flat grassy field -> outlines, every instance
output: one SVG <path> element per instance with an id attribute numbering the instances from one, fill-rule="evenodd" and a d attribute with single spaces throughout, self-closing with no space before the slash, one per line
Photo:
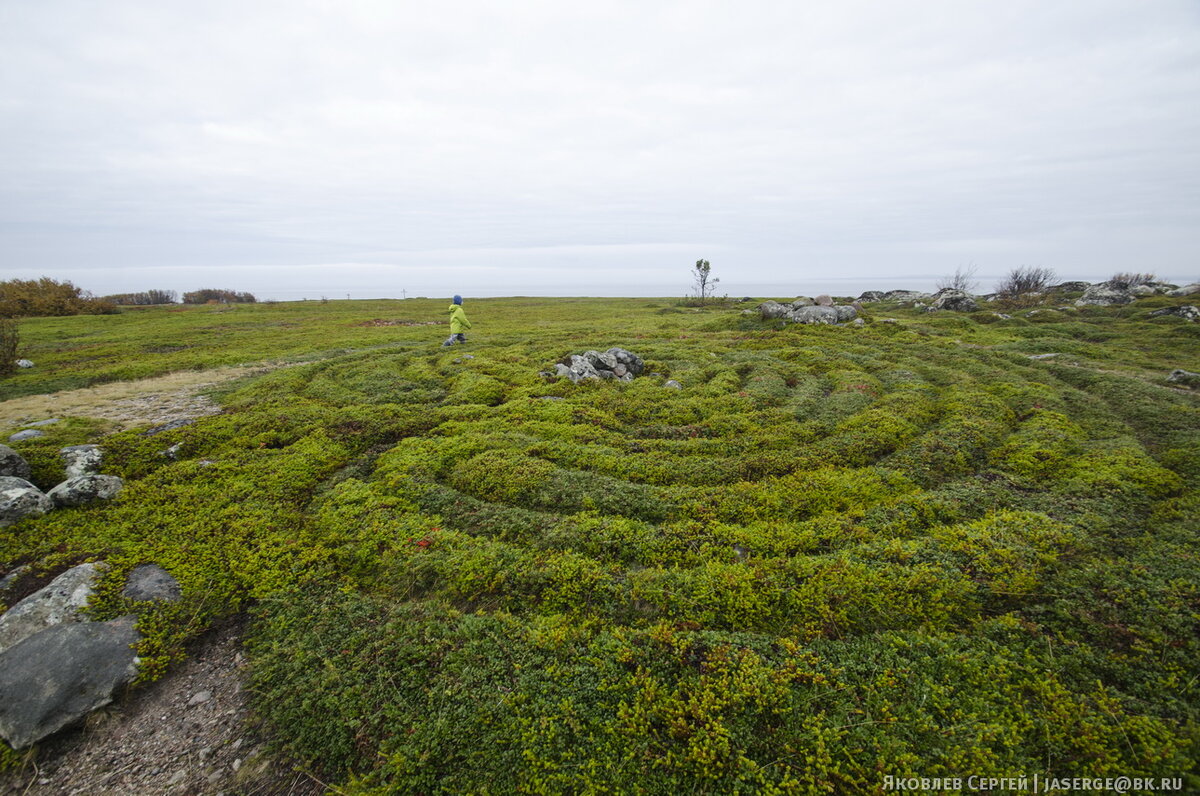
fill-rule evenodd
<path id="1" fill-rule="evenodd" d="M 119 587 L 130 567 L 155 560 L 181 579 L 185 600 L 141 613 L 143 680 L 167 675 L 189 641 L 225 615 L 250 613 L 248 652 L 259 712 L 279 746 L 346 793 L 882 793 L 886 777 L 1176 777 L 1200 792 L 1200 394 L 1166 383 L 1171 368 L 1200 369 L 1200 325 L 1149 312 L 1188 300 L 1150 297 L 1127 307 L 956 313 L 867 304 L 864 327 L 788 326 L 742 313 L 754 303 L 686 308 L 669 299 L 508 299 L 468 300 L 469 344 L 444 349 L 446 300 L 348 301 L 132 309 L 117 315 L 21 320 L 22 353 L 38 366 L 0 381 L 0 420 L 20 399 L 190 371 L 226 374 L 209 392 L 224 412 L 150 437 L 89 414 L 86 401 L 40 438 L 16 444 L 44 489 L 63 479 L 58 447 L 98 441 L 127 487 L 113 503 L 58 511 L 0 530 L 0 573 L 23 561 L 45 570 L 96 557 L 113 563 L 94 612 L 101 619 L 127 612 Z M 629 384 L 557 381 L 539 375 L 567 354 L 623 346 L 647 360 L 647 375 Z"/>

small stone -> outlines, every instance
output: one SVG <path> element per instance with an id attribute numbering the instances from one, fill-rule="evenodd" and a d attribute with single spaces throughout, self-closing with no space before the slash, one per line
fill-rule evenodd
<path id="1" fill-rule="evenodd" d="M 172 461 L 178 460 L 179 454 L 183 447 L 183 443 L 176 443 L 161 452 L 162 456 Z"/>
<path id="2" fill-rule="evenodd" d="M 35 428 L 55 424 L 61 421 L 59 418 L 50 418 L 44 420 L 23 424 L 27 428 Z"/>
<path id="3" fill-rule="evenodd" d="M 683 386 L 677 381 L 672 379 L 665 382 L 663 386 L 668 389 L 681 390 Z"/>
<path id="4" fill-rule="evenodd" d="M 171 776 L 167 782 L 169 788 L 182 783 L 187 778 L 187 774 L 186 770 L 181 769 Z"/>
<path id="5" fill-rule="evenodd" d="M 194 694 L 187 703 L 189 707 L 194 707 L 209 701 L 212 697 L 211 691 L 203 690 Z"/>
<path id="6" fill-rule="evenodd" d="M 27 359 L 19 359 L 15 361 L 17 366 L 23 368 L 30 368 L 34 367 L 34 363 Z"/>
<path id="7" fill-rule="evenodd" d="M 46 433 L 38 429 L 26 429 L 13 434 L 8 437 L 9 441 L 18 442 L 44 436 Z"/>

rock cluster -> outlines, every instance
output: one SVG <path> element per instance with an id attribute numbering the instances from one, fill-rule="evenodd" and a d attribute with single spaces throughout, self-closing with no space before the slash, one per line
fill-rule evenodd
<path id="1" fill-rule="evenodd" d="M 22 749 L 75 722 L 93 710 L 111 702 L 117 690 L 131 682 L 137 674 L 137 660 L 133 646 L 142 638 L 135 628 L 136 617 L 131 614 L 106 622 L 89 621 L 82 613 L 107 567 L 104 563 L 84 563 L 62 573 L 47 586 L 20 601 L 0 617 L 0 735 L 15 749 Z M 131 572 L 124 594 L 137 593 L 129 599 L 179 599 L 179 583 L 157 565 L 144 565 Z"/>
<path id="2" fill-rule="evenodd" d="M 1160 309 L 1150 313 L 1150 317 L 1173 315 L 1181 317 L 1188 321 L 1193 322 L 1200 320 L 1200 309 L 1193 305 L 1181 305 L 1179 306 Z"/>
<path id="3" fill-rule="evenodd" d="M 944 310 L 964 312 L 976 312 L 979 308 L 973 296 L 962 290 L 950 289 L 944 289 L 939 292 L 929 308 L 931 310 Z"/>
<path id="4" fill-rule="evenodd" d="M 103 455 L 98 446 L 91 445 L 70 446 L 59 451 L 66 469 L 67 479 L 45 493 L 28 480 L 31 474 L 30 466 L 18 452 L 0 443 L 0 527 L 9 527 L 25 517 L 37 517 L 56 507 L 78 506 L 98 500 L 108 500 L 116 496 L 123 487 L 122 479 L 115 476 L 98 474 Z"/>
<path id="5" fill-rule="evenodd" d="M 1075 306 L 1111 306 L 1131 303 L 1136 298 L 1130 290 L 1113 286 L 1107 283 L 1101 283 L 1088 286 L 1081 297 L 1075 301 Z"/>
<path id="6" fill-rule="evenodd" d="M 828 296 L 819 296 L 817 301 L 804 297 L 800 297 L 789 303 L 781 303 L 767 300 L 758 306 L 759 315 L 765 320 L 774 319 L 782 319 L 787 322 L 811 324 L 835 324 L 853 321 L 857 316 L 857 309 L 850 305 L 835 305 Z"/>
<path id="7" fill-rule="evenodd" d="M 612 379 L 628 383 L 644 371 L 644 361 L 638 355 L 621 348 L 615 347 L 603 352 L 590 350 L 583 353 L 570 355 L 569 363 L 557 363 L 555 375 L 569 379 L 574 383 L 589 379 Z"/>

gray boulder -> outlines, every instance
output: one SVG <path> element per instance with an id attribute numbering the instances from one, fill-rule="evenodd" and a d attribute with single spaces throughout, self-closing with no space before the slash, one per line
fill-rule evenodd
<path id="1" fill-rule="evenodd" d="M 804 296 L 798 296 L 791 304 L 792 308 L 798 308 L 806 306 L 811 306 L 816 303 L 812 298 Z"/>
<path id="2" fill-rule="evenodd" d="M 833 307 L 825 306 L 810 306 L 793 310 L 787 317 L 792 322 L 810 324 L 834 324 L 838 322 L 838 313 Z"/>
<path id="3" fill-rule="evenodd" d="M 42 420 L 24 424 L 24 427 L 29 428 L 33 428 L 56 424 L 60 422 L 60 418 L 50 418 Z"/>
<path id="4" fill-rule="evenodd" d="M 0 616 L 0 652 L 11 648 L 25 639 L 49 627 L 68 622 L 83 621 L 80 613 L 90 600 L 99 577 L 108 567 L 101 563 L 84 563 L 62 573 L 46 586 L 22 600 Z"/>
<path id="5" fill-rule="evenodd" d="M 36 485 L 24 478 L 12 476 L 0 476 L 0 490 L 15 489 L 37 489 Z"/>
<path id="6" fill-rule="evenodd" d="M 122 597 L 136 601 L 158 601 L 173 602 L 181 599 L 182 591 L 179 582 L 168 572 L 157 564 L 144 564 L 136 567 L 129 573 Z"/>
<path id="7" fill-rule="evenodd" d="M 672 379 L 665 382 L 663 386 L 668 389 L 681 390 L 683 386 L 677 381 Z"/>
<path id="8" fill-rule="evenodd" d="M 1140 284 L 1128 287 L 1127 290 L 1130 294 L 1136 297 L 1143 297 L 1155 295 L 1161 292 L 1165 292 L 1149 284 Z"/>
<path id="9" fill-rule="evenodd" d="M 78 445 L 66 447 L 60 450 L 60 457 L 64 464 L 68 478 L 85 475 L 98 474 L 103 455 L 98 445 Z"/>
<path id="10" fill-rule="evenodd" d="M 783 318 L 787 316 L 790 310 L 788 305 L 781 304 L 773 300 L 769 300 L 759 305 L 758 309 L 761 316 L 764 320 Z"/>
<path id="11" fill-rule="evenodd" d="M 25 479 L 31 475 L 31 470 L 29 465 L 21 455 L 7 445 L 0 444 L 0 475 L 7 476 L 13 476 Z"/>
<path id="12" fill-rule="evenodd" d="M 9 476 L 0 477 L 0 527 L 9 527 L 24 518 L 40 516 L 54 508 L 53 502 L 34 485 L 26 480 Z"/>
<path id="13" fill-rule="evenodd" d="M 34 428 L 36 429 L 26 429 L 15 433 L 9 436 L 9 441 L 16 442 L 37 438 L 45 435 L 44 431 Z"/>
<path id="14" fill-rule="evenodd" d="M 1191 283 L 1168 291 L 1167 295 L 1175 297 L 1192 295 L 1200 292 L 1200 283 Z"/>
<path id="15" fill-rule="evenodd" d="M 865 302 L 877 302 L 885 299 L 885 294 L 880 291 L 865 291 L 858 297 L 858 301 Z"/>
<path id="16" fill-rule="evenodd" d="M 1181 317 L 1188 321 L 1194 322 L 1200 319 L 1200 309 L 1192 305 L 1183 305 L 1179 306 L 1160 309 L 1150 313 L 1150 317 L 1166 316 L 1171 315 Z"/>
<path id="17" fill-rule="evenodd" d="M 973 297 L 964 291 L 951 289 L 942 290 L 930 307 L 937 309 L 964 312 L 975 312 L 980 308 Z"/>
<path id="18" fill-rule="evenodd" d="M 1177 384 L 1193 388 L 1200 387 L 1200 374 L 1180 369 L 1175 369 L 1168 375 L 1166 380 L 1170 383 Z"/>
<path id="19" fill-rule="evenodd" d="M 1085 281 L 1068 281 L 1047 288 L 1046 292 L 1081 292 L 1087 290 L 1092 284 Z"/>
<path id="20" fill-rule="evenodd" d="M 1080 298 L 1075 301 L 1076 306 L 1112 306 L 1128 304 L 1134 300 L 1134 296 L 1128 291 L 1113 287 L 1106 283 L 1102 283 L 1089 286 Z"/>
<path id="21" fill-rule="evenodd" d="M 815 305 L 830 307 L 834 304 L 833 298 L 826 294 L 821 294 L 814 299 Z"/>
<path id="22" fill-rule="evenodd" d="M 56 506 L 64 507 L 78 506 L 98 500 L 108 500 L 116 496 L 123 487 L 123 480 L 117 476 L 91 474 L 72 477 L 54 487 L 48 494 Z"/>
<path id="23" fill-rule="evenodd" d="M 17 366 L 23 368 L 30 368 L 34 367 L 34 363 L 27 359 L 19 359 L 15 362 Z"/>
<path id="24" fill-rule="evenodd" d="M 929 294 L 918 291 L 900 290 L 892 290 L 884 294 L 884 298 L 889 301 L 916 301 L 929 298 Z"/>
<path id="25" fill-rule="evenodd" d="M 140 639 L 133 615 L 102 623 L 93 622 L 61 624 L 41 631 L 0 654 L 0 733 L 14 749 L 23 749 L 84 717 L 90 712 L 111 702 L 116 691 L 132 681 L 137 673 L 134 646 Z"/>
<path id="26" fill-rule="evenodd" d="M 857 318 L 858 311 L 853 305 L 837 305 L 833 307 L 836 314 L 838 323 L 845 323 L 853 320 Z"/>
<path id="27" fill-rule="evenodd" d="M 644 360 L 639 356 L 625 349 L 615 347 L 609 349 L 607 353 L 613 354 L 619 363 L 625 365 L 629 373 L 631 373 L 636 376 L 642 374 L 644 370 Z"/>

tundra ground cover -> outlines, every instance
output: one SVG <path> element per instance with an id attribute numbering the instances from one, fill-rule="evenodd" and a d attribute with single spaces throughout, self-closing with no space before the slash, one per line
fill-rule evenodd
<path id="1" fill-rule="evenodd" d="M 109 380 L 275 359 L 302 363 L 222 387 L 223 414 L 149 437 L 136 430 L 103 437 L 107 471 L 127 478 L 126 492 L 110 505 L 63 510 L 0 531 L 0 564 L 31 561 L 43 568 L 94 556 L 115 564 L 95 611 L 103 618 L 127 611 L 117 587 L 128 568 L 153 559 L 180 577 L 186 599 L 142 613 L 144 678 L 162 676 L 188 640 L 221 615 L 250 610 L 256 630 L 250 651 L 261 713 L 285 748 L 351 792 L 878 792 L 885 776 L 1186 776 L 1194 787 L 1200 727 L 1200 563 L 1196 551 L 1200 495 L 1200 401 L 1163 381 L 1171 367 L 1196 368 L 1198 326 L 1148 312 L 1178 301 L 1158 297 L 1125 308 L 1042 309 L 1008 318 L 871 307 L 864 328 L 779 326 L 724 305 L 695 310 L 652 299 L 510 299 L 467 302 L 475 330 L 467 347 L 440 348 L 439 319 L 446 302 L 343 302 L 140 310 L 115 316 L 23 320 L 21 332 L 39 369 L 0 383 L 8 397 Z M 618 344 L 639 353 L 656 374 L 628 384 L 549 382 L 537 373 L 568 353 Z M 101 438 L 103 423 L 72 419 L 19 446 L 43 486 L 59 480 L 56 448 Z"/>

